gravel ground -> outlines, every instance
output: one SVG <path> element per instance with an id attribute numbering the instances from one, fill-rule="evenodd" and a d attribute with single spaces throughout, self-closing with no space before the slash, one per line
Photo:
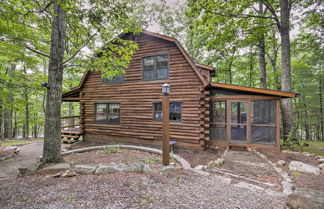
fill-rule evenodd
<path id="1" fill-rule="evenodd" d="M 284 208 L 285 196 L 270 195 L 265 192 L 255 191 L 237 187 L 220 180 L 219 177 L 213 174 L 207 177 L 200 176 L 189 171 L 173 171 L 162 175 L 158 174 L 147 174 L 121 173 L 101 175 L 84 175 L 68 178 L 54 178 L 42 176 L 37 176 L 21 177 L 14 181 L 0 181 L 0 208 L 5 209 L 22 208 L 26 209 L 35 208 L 59 209 L 78 208 L 159 208 L 216 208 L 227 209 L 225 208 L 256 209 L 262 208 L 271 209 L 277 209 Z"/>

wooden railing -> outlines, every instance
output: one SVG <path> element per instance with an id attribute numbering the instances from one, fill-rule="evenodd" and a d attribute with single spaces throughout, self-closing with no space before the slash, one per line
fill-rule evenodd
<path id="1" fill-rule="evenodd" d="M 74 128 L 79 126 L 80 124 L 79 116 L 69 116 L 65 117 L 61 117 L 61 129 L 68 128 Z"/>

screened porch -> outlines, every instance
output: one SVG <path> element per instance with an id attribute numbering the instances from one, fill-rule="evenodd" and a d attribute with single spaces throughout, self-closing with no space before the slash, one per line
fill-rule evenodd
<path id="1" fill-rule="evenodd" d="M 239 89 L 239 86 L 230 85 L 220 86 L 210 88 L 210 108 L 209 139 L 209 144 L 213 146 L 226 147 L 237 146 L 259 148 L 267 148 L 276 150 L 280 150 L 280 100 L 288 97 L 280 95 L 280 91 L 274 91 L 262 89 L 250 88 L 245 87 L 244 90 Z"/>

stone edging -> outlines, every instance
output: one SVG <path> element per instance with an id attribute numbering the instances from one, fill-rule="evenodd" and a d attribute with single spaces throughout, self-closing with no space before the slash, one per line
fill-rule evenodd
<path id="1" fill-rule="evenodd" d="M 62 153 L 62 156 L 64 156 L 75 153 L 80 153 L 90 151 L 103 149 L 111 147 L 116 147 L 116 146 L 123 149 L 131 149 L 143 151 L 153 153 L 162 155 L 162 151 L 161 150 L 152 148 L 139 146 L 127 145 L 107 145 L 103 146 L 97 146 L 84 148 L 67 151 Z M 191 167 L 190 163 L 183 158 L 178 155 L 177 155 L 170 153 L 171 156 L 178 162 L 179 162 L 184 169 L 193 171 L 193 172 L 206 176 L 210 175 L 208 174 L 210 173 L 194 169 Z"/>
<path id="2" fill-rule="evenodd" d="M 283 187 L 283 193 L 288 195 L 292 193 L 295 187 L 293 182 L 289 176 L 287 172 L 283 171 L 282 169 L 277 167 L 275 163 L 271 162 L 266 156 L 259 152 L 254 149 L 253 148 L 254 153 L 263 159 L 272 166 L 275 171 L 283 178 L 283 181 L 281 183 Z"/>

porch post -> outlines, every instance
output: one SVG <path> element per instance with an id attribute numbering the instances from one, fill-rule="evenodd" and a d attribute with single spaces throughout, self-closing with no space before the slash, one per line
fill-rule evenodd
<path id="1" fill-rule="evenodd" d="M 280 100 L 278 100 L 280 99 L 276 100 L 276 130 L 277 146 L 277 151 L 280 151 L 280 131 L 281 125 L 280 127 L 281 122 L 280 113 Z"/>

